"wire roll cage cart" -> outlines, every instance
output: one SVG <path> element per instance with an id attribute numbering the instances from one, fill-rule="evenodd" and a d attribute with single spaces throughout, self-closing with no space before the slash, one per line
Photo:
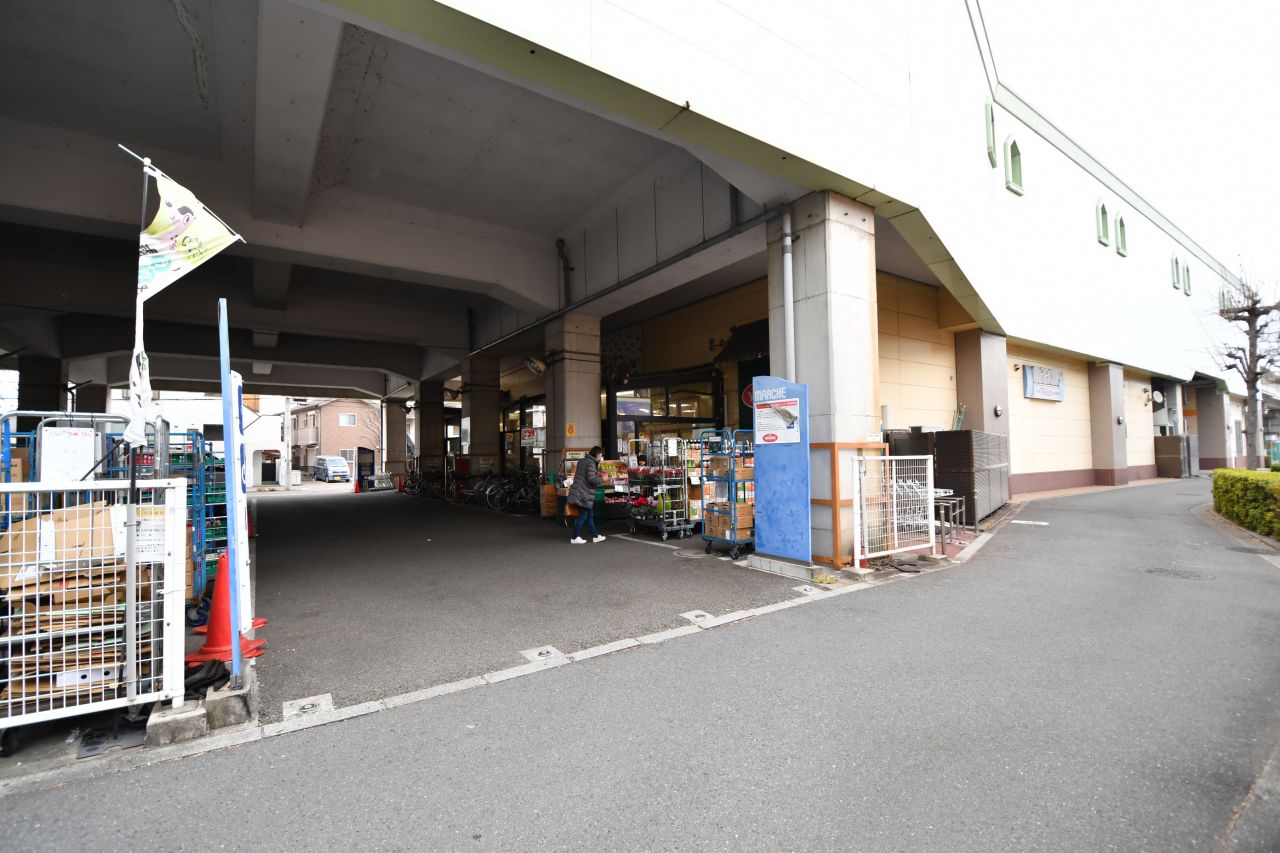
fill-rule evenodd
<path id="1" fill-rule="evenodd" d="M 655 508 L 652 514 L 637 517 L 633 510 L 630 525 L 631 533 L 642 527 L 656 530 L 664 542 L 673 534 L 679 538 L 687 538 L 692 535 L 693 525 L 689 517 L 689 484 L 687 466 L 689 442 L 684 439 L 671 437 L 652 442 L 645 439 L 628 440 L 628 456 L 636 458 L 644 454 L 647 464 L 639 470 L 649 469 L 649 473 L 638 476 L 633 469 L 629 479 L 629 492 L 633 501 L 638 498 L 652 500 Z"/>
<path id="2" fill-rule="evenodd" d="M 743 548 L 754 545 L 754 457 L 753 432 L 749 430 L 721 430 L 704 438 L 702 450 L 702 486 L 703 536 L 708 554 L 717 546 L 727 546 L 732 559 L 739 559 Z"/>

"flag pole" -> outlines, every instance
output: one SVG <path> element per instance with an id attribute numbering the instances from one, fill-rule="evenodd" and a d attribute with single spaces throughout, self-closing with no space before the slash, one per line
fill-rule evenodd
<path id="1" fill-rule="evenodd" d="M 137 485 L 137 466 L 138 448 L 131 441 L 128 445 L 128 469 L 129 485 L 126 508 L 126 613 L 135 615 L 137 604 L 137 507 L 139 496 Z M 126 621 L 125 654 L 127 697 L 132 700 L 137 694 L 137 618 L 132 616 Z M 147 228 L 146 218 L 149 188 L 149 177 L 145 169 L 150 163 L 149 158 L 143 158 L 142 195 L 140 214 L 140 233 Z M 135 293 L 135 351 L 132 357 L 136 359 L 141 351 L 141 338 L 143 326 L 143 300 Z M 143 432 L 145 442 L 145 422 Z"/>

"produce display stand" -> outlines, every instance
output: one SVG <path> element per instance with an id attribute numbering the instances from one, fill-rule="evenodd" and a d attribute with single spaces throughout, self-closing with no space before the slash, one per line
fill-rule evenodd
<path id="1" fill-rule="evenodd" d="M 631 440 L 628 444 L 629 456 L 638 459 L 643 454 L 650 465 L 632 467 L 629 481 L 631 532 L 635 533 L 638 528 L 654 529 L 665 542 L 672 534 L 682 539 L 691 535 L 693 528 L 689 510 L 689 478 L 687 466 L 690 445 L 685 439 L 665 438 L 654 443 L 643 439 Z"/>
<path id="2" fill-rule="evenodd" d="M 753 433 L 748 430 L 725 431 L 704 438 L 702 448 L 702 492 L 703 536 L 708 554 L 717 546 L 727 546 L 732 559 L 738 559 L 743 548 L 754 544 L 754 458 Z"/>

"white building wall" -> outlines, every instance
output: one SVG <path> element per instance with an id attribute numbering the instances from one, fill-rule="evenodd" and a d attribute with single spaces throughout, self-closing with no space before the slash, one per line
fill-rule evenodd
<path id="1" fill-rule="evenodd" d="M 680 106 L 778 148 L 776 175 L 789 174 L 786 158 L 803 158 L 821 169 L 806 173 L 812 189 L 825 189 L 821 168 L 920 208 L 958 266 L 1010 336 L 1188 381 L 1197 371 L 1222 378 L 1239 394 L 1239 380 L 1223 372 L 1210 354 L 1229 329 L 1215 314 L 1221 275 L 1083 168 L 998 105 L 995 109 L 997 167 L 987 163 L 984 104 L 991 91 L 966 3 L 927 2 L 873 5 L 868 2 L 789 3 L 784 11 L 762 0 L 737 0 L 727 3 L 625 2 L 562 0 L 549 15 L 547 4 L 493 4 L 479 0 L 445 0 L 449 5 L 667 100 L 675 122 Z M 1128 257 L 1096 242 L 1094 209 L 1102 199 L 1111 217 L 1125 217 Z M 1004 141 L 1012 134 L 1022 150 L 1025 195 L 1006 190 Z M 1171 286 L 1170 257 L 1190 267 L 1191 296 Z M 890 217 L 907 209 L 891 203 L 877 212 Z M 1034 106 L 1036 92 L 1018 92 Z"/>

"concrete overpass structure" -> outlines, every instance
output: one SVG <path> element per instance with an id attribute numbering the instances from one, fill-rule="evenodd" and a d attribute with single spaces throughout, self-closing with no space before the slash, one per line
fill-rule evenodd
<path id="1" fill-rule="evenodd" d="M 417 398 L 420 448 L 441 447 L 441 383 L 460 378 L 465 417 L 497 423 L 503 368 L 532 355 L 545 358 L 549 454 L 600 442 L 601 333 L 767 277 L 771 359 L 779 373 L 783 359 L 781 212 L 790 205 L 796 228 L 797 377 L 814 388 L 815 442 L 858 441 L 882 427 L 877 274 L 936 288 L 951 313 L 934 331 L 957 337 L 953 400 L 970 406 L 970 427 L 1009 431 L 992 407 L 1006 398 L 1006 341 L 1030 343 L 1086 361 L 1126 366 L 1179 383 L 1199 378 L 1238 393 L 1208 355 L 1220 330 L 1209 318 L 1223 266 L 1001 82 L 973 4 L 907 4 L 889 14 L 866 2 L 772 14 L 767 7 L 569 2 L 494 5 L 466 0 L 51 1 L 0 10 L 0 202 L 0 348 L 16 355 L 26 407 L 52 408 L 65 381 L 82 388 L 82 403 L 126 381 L 138 222 L 139 168 L 115 143 L 149 155 L 247 238 L 148 303 L 147 340 L 157 386 L 202 389 L 215 380 L 214 300 L 229 298 L 234 360 L 252 392 Z M 1128 259 L 1098 249 L 1091 227 L 1101 198 L 1127 217 Z M 1085 468 L 1125 469 L 1113 428 Z M 1169 257 L 1198 283 L 1193 300 L 1168 287 Z M 497 453 L 497 433 L 475 430 L 472 453 Z M 1096 372 L 1095 382 L 1125 381 L 1115 370 Z M 1085 415 L 1110 424 L 1114 411 Z"/>

